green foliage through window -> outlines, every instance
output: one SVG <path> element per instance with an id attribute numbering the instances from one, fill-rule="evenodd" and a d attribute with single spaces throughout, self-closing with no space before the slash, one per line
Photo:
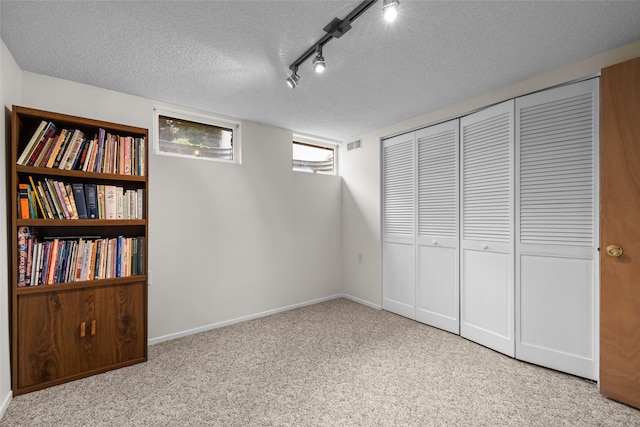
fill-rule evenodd
<path id="1" fill-rule="evenodd" d="M 234 133 L 233 129 L 195 122 L 177 118 L 160 115 L 158 116 L 159 138 L 159 149 L 161 152 L 181 155 L 193 157 L 199 157 L 233 161 L 233 139 Z"/>

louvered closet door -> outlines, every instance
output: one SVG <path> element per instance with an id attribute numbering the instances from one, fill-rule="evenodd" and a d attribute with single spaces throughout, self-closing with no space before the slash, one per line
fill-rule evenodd
<path id="1" fill-rule="evenodd" d="M 514 101 L 508 101 L 462 118 L 460 126 L 461 150 L 461 235 L 461 315 L 460 334 L 466 338 L 513 357 L 515 352 L 514 337 L 513 219 L 513 167 L 514 125 L 513 121 Z"/>
<path id="2" fill-rule="evenodd" d="M 459 332 L 458 234 L 458 140 L 459 120 L 454 120 L 417 131 L 416 136 L 418 159 L 417 184 L 418 212 L 416 306 L 416 320 L 458 334 Z"/>
<path id="3" fill-rule="evenodd" d="M 591 379 L 597 379 L 597 324 L 598 302 L 597 282 L 598 272 L 597 254 L 598 230 L 597 157 L 599 136 L 598 123 L 599 119 L 598 78 L 524 97 L 516 100 L 516 237 L 516 358 Z"/>
<path id="4" fill-rule="evenodd" d="M 384 140 L 382 144 L 383 174 L 383 306 L 386 310 L 415 319 L 415 159 L 415 133 L 411 133 Z"/>

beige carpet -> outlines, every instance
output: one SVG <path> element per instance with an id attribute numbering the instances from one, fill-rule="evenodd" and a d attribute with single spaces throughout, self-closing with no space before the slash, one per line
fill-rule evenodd
<path id="1" fill-rule="evenodd" d="M 14 398 L 1 422 L 0 426 L 429 426 L 509 426 L 640 426 L 640 411 L 601 397 L 592 382 L 517 361 L 456 336 L 384 311 L 378 311 L 344 299 L 339 299 L 151 346 L 149 362 Z"/>

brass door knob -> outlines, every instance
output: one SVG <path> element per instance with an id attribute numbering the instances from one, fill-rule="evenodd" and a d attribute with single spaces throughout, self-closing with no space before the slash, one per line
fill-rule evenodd
<path id="1" fill-rule="evenodd" d="M 622 255 L 624 250 L 620 247 L 616 245 L 609 245 L 606 249 L 608 255 L 614 257 L 618 257 Z"/>

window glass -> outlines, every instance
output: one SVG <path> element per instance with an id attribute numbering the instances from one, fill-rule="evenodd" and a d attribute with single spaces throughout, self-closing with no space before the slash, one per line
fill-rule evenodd
<path id="1" fill-rule="evenodd" d="M 293 141 L 293 170 L 306 172 L 330 174 L 334 174 L 334 162 L 335 148 L 328 147 Z"/>
<path id="2" fill-rule="evenodd" d="M 156 108 L 155 113 L 156 121 L 155 144 L 155 152 L 159 154 L 202 159 L 207 159 L 228 162 L 239 163 L 239 138 L 240 124 L 204 114 L 174 109 L 160 109 Z"/>

